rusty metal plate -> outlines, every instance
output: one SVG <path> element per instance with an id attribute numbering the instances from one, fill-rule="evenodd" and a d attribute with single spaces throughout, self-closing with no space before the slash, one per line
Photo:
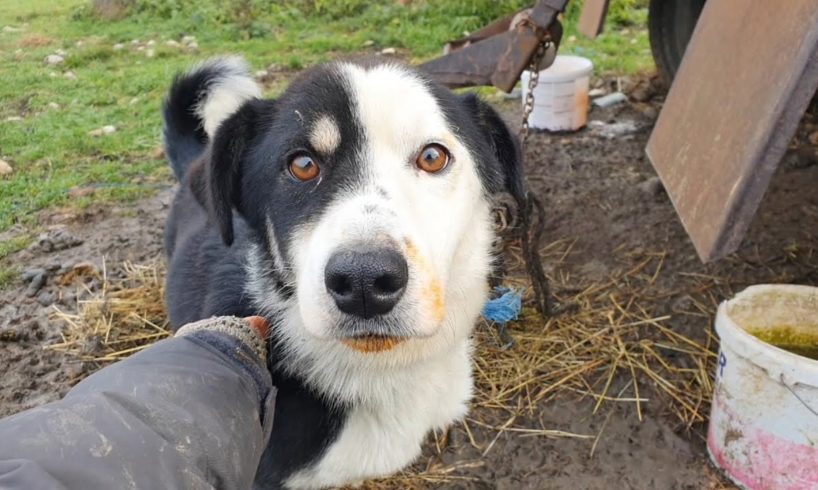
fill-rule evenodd
<path id="1" fill-rule="evenodd" d="M 801 117 L 818 85 L 818 2 L 814 0 L 788 0 L 784 3 L 765 0 L 707 1 L 665 104 L 647 146 L 647 152 L 702 260 L 707 261 L 720 258 L 737 249 L 757 209 L 773 173 L 785 151 Z"/>
<path id="2" fill-rule="evenodd" d="M 527 20 L 502 33 L 502 28 L 510 26 L 511 18 L 507 17 L 496 21 L 469 37 L 450 42 L 448 46 L 450 51 L 442 57 L 431 60 L 421 65 L 421 69 L 442 83 L 453 88 L 481 85 L 492 85 L 507 92 L 511 91 L 544 37 L 549 35 L 553 43 L 558 46 L 562 33 L 561 24 L 556 20 L 559 13 L 563 11 L 568 0 L 540 0 L 527 16 Z"/>
<path id="3" fill-rule="evenodd" d="M 578 25 L 578 31 L 589 38 L 595 38 L 603 32 L 605 18 L 606 18 L 610 0 L 586 0 L 583 6 Z"/>

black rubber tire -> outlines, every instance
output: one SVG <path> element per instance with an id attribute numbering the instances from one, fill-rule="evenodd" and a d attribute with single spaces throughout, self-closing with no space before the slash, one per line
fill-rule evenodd
<path id="1" fill-rule="evenodd" d="M 649 0 L 648 22 L 649 38 L 654 60 L 660 76 L 669 85 L 672 81 L 680 65 L 687 45 L 691 37 L 697 21 L 706 0 Z"/>

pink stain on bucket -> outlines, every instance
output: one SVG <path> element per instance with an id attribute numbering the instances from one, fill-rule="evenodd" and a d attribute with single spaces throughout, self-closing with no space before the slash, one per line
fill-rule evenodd
<path id="1" fill-rule="evenodd" d="M 741 445 L 736 445 L 729 435 L 720 438 L 716 423 L 711 423 L 708 433 L 708 449 L 716 464 L 736 482 L 751 490 L 818 490 L 818 448 L 792 442 L 767 431 L 755 427 L 731 437 L 741 437 Z M 715 411 L 723 412 L 727 421 L 716 421 L 729 427 L 748 427 L 748 424 L 740 420 L 729 408 L 722 405 L 716 407 L 720 402 L 718 395 L 713 402 Z"/>
<path id="2" fill-rule="evenodd" d="M 751 490 L 818 490 L 818 360 L 803 357 L 765 342 L 749 332 L 775 332 L 783 326 L 809 338 L 818 333 L 818 288 L 789 285 L 760 285 L 750 287 L 731 300 L 720 304 L 716 320 L 716 330 L 721 340 L 721 349 L 717 372 L 717 380 L 708 432 L 708 450 L 714 463 L 732 480 L 743 488 Z"/>

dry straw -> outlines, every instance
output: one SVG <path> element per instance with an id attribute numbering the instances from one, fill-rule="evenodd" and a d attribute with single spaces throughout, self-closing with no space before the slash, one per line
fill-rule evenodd
<path id="1" fill-rule="evenodd" d="M 587 397 L 592 398 L 595 413 L 612 403 L 631 405 L 640 419 L 645 416 L 645 404 L 667 409 L 686 428 L 707 420 L 712 386 L 717 341 L 707 332 L 702 342 L 683 335 L 668 326 L 672 316 L 655 312 L 664 299 L 657 296 L 655 285 L 666 259 L 665 253 L 618 253 L 625 258 L 621 269 L 602 282 L 578 286 L 575 279 L 565 274 L 552 278 L 559 314 L 544 320 L 526 308 L 520 321 L 509 326 L 517 345 L 506 349 L 496 328 L 482 323 L 476 330 L 476 354 L 474 364 L 476 394 L 471 415 L 461 424 L 467 437 L 463 444 L 470 444 L 484 456 L 489 456 L 502 434 L 520 437 L 566 437 L 587 439 L 592 455 L 601 434 L 573 434 L 523 423 L 541 407 L 558 396 Z M 125 279 L 113 280 L 101 272 L 102 287 L 88 299 L 79 302 L 76 315 L 58 311 L 55 315 L 66 323 L 62 342 L 48 347 L 69 352 L 84 360 L 111 361 L 121 359 L 168 335 L 163 298 L 164 269 L 156 263 L 146 265 L 124 264 Z M 471 482 L 469 471 L 484 464 L 481 460 L 446 465 L 439 462 L 448 445 L 447 434 L 435 434 L 426 467 L 367 483 L 368 488 L 423 488 L 433 484 Z M 573 243 L 559 240 L 541 250 L 548 265 L 560 264 L 571 251 Z M 715 300 L 704 302 L 693 299 L 691 315 L 698 319 L 706 333 Z M 478 443 L 471 432 L 478 430 L 495 436 Z M 525 288 L 524 279 L 508 279 L 512 286 Z M 509 250 L 512 261 L 520 261 L 518 248 Z"/>
<path id="2" fill-rule="evenodd" d="M 52 316 L 64 322 L 62 342 L 50 345 L 45 348 L 63 351 L 74 355 L 83 361 L 110 362 L 122 359 L 169 335 L 164 304 L 164 269 L 159 260 L 144 266 L 127 262 L 121 265 L 124 277 L 115 280 L 109 277 L 104 262 L 102 272 L 87 268 L 83 278 L 72 277 L 79 289 L 77 296 L 89 298 L 77 301 L 77 313 L 70 313 L 57 309 Z M 101 286 L 92 292 L 84 280 L 95 279 Z"/>

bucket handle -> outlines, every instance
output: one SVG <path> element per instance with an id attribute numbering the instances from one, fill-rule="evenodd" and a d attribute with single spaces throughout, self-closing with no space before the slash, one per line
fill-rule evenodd
<path id="1" fill-rule="evenodd" d="M 786 382 L 784 373 L 780 373 L 780 380 L 782 385 L 810 412 L 818 418 L 818 411 L 807 404 L 787 382 Z"/>

